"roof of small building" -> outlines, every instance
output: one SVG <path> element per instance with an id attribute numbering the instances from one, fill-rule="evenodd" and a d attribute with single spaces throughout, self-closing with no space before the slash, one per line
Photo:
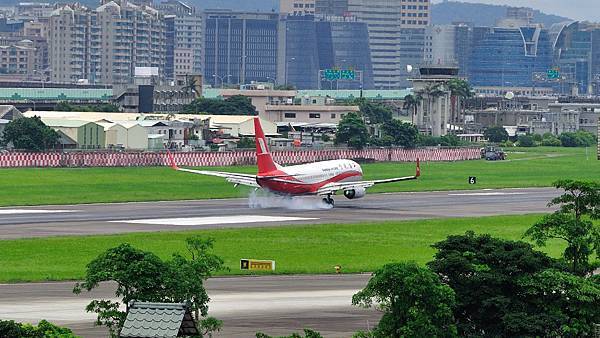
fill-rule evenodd
<path id="1" fill-rule="evenodd" d="M 0 119 L 0 124 L 7 124 L 12 121 L 9 120 L 1 119 Z"/>
<path id="2" fill-rule="evenodd" d="M 50 127 L 57 127 L 74 128 L 78 128 L 90 123 L 95 123 L 93 122 L 81 120 L 67 119 L 53 119 L 41 118 L 42 122 L 46 125 Z"/>
<path id="3" fill-rule="evenodd" d="M 176 338 L 180 332 L 187 335 L 199 334 L 188 306 L 183 303 L 157 303 L 133 302 L 130 307 L 127 316 L 120 333 L 120 337 L 147 337 Z"/>

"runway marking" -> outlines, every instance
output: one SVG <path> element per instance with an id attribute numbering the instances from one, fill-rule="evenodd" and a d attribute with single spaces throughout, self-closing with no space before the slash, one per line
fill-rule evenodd
<path id="1" fill-rule="evenodd" d="M 181 218 L 151 219 L 111 221 L 111 223 L 147 224 L 156 225 L 194 226 L 207 225 L 235 224 L 246 223 L 275 222 L 301 221 L 310 220 L 318 220 L 318 218 L 290 217 L 251 215 L 238 215 L 234 216 L 199 217 Z"/>
<path id="2" fill-rule="evenodd" d="M 483 192 L 481 193 L 462 193 L 448 194 L 448 196 L 497 196 L 516 195 L 525 195 L 528 193 L 522 192 Z"/>
<path id="3" fill-rule="evenodd" d="M 40 214 L 61 213 L 67 213 L 76 212 L 76 210 L 52 210 L 30 209 L 0 209 L 0 215 L 26 214 Z"/>

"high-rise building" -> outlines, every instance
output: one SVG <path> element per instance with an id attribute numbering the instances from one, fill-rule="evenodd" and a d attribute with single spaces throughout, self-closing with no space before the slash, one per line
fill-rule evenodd
<path id="1" fill-rule="evenodd" d="M 0 69 L 2 70 L 1 74 L 14 75 L 19 75 L 26 79 L 36 75 L 38 64 L 36 64 L 37 58 L 37 51 L 34 47 L 32 41 L 24 40 L 14 44 L 8 45 L 0 45 Z"/>
<path id="2" fill-rule="evenodd" d="M 280 0 L 280 13 L 286 15 L 315 15 L 315 0 Z"/>
<path id="3" fill-rule="evenodd" d="M 348 13 L 348 0 L 315 0 L 315 14 L 319 15 L 320 14 L 324 15 L 339 16 L 346 16 Z"/>
<path id="4" fill-rule="evenodd" d="M 467 77 L 468 71 L 468 60 L 470 56 L 471 45 L 473 32 L 472 28 L 466 25 L 458 24 L 460 25 L 443 25 L 429 26 L 426 30 L 425 57 L 424 58 L 426 64 L 433 65 L 457 66 L 459 69 L 459 76 Z"/>
<path id="5" fill-rule="evenodd" d="M 282 19 L 281 23 L 285 36 L 281 42 L 285 47 L 284 73 L 283 82 L 294 86 L 299 89 L 315 89 L 320 88 L 331 89 L 373 89 L 372 67 L 367 27 L 365 23 L 359 22 L 352 18 L 336 17 L 318 17 L 316 22 L 313 17 L 305 16 L 290 16 Z M 355 79 L 325 79 L 324 74 L 325 70 L 337 70 L 335 69 L 352 71 Z"/>
<path id="6" fill-rule="evenodd" d="M 252 81 L 263 82 L 276 82 L 278 74 L 284 74 L 278 71 L 278 56 L 283 56 L 282 52 L 278 52 L 279 44 L 279 36 L 285 36 L 279 29 L 279 13 L 247 13 L 228 11 L 205 11 L 204 69 L 205 81 L 216 87 L 226 84 L 246 84 Z"/>
<path id="7" fill-rule="evenodd" d="M 65 6 L 54 11 L 49 21 L 49 55 L 52 81 L 65 82 L 75 82 L 81 80 L 86 80 L 92 83 L 119 84 L 131 83 L 137 67 L 154 67 L 161 78 L 164 74 L 164 66 L 166 62 L 166 54 L 165 23 L 162 15 L 154 8 L 137 5 L 122 0 L 107 2 L 93 11 L 79 5 Z"/>
<path id="8" fill-rule="evenodd" d="M 548 87 L 548 84 L 534 82 L 534 73 L 545 73 L 551 68 L 552 60 L 552 48 L 548 31 L 539 27 L 532 27 L 516 28 L 494 28 L 488 29 L 483 38 L 474 43 L 469 66 L 469 80 L 475 87 L 490 87 L 511 89 L 518 88 Z"/>
<path id="9" fill-rule="evenodd" d="M 422 61 L 424 56 L 425 40 L 425 29 L 430 23 L 431 4 L 429 0 L 349 0 L 348 11 L 359 20 L 368 24 L 375 86 L 380 89 L 390 89 L 408 87 L 412 84 L 407 79 L 411 76 L 408 72 L 408 64 L 416 68 Z"/>
<path id="10" fill-rule="evenodd" d="M 196 74 L 202 74 L 203 46 L 204 37 L 203 34 L 203 22 L 202 15 L 196 12 L 195 7 L 186 4 L 180 1 L 174 0 L 169 0 L 161 3 L 156 7 L 165 14 L 166 30 L 166 44 L 167 62 L 165 68 L 166 78 L 173 79 L 183 75 Z"/>

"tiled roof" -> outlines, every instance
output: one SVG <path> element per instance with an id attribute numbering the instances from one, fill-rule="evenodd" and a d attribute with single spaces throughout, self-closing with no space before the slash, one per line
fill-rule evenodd
<path id="1" fill-rule="evenodd" d="M 187 305 L 182 303 L 156 303 L 134 302 L 131 306 L 127 315 L 126 320 L 120 333 L 120 337 L 169 338 L 176 338 L 182 327 L 187 328 L 185 331 L 191 330 L 197 332 Z"/>

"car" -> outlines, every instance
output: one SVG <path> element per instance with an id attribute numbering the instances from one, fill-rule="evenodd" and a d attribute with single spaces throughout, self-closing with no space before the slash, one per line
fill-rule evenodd
<path id="1" fill-rule="evenodd" d="M 482 158 L 484 158 L 489 161 L 507 160 L 506 159 L 506 154 L 501 148 L 490 146 L 487 147 L 482 149 Z"/>

